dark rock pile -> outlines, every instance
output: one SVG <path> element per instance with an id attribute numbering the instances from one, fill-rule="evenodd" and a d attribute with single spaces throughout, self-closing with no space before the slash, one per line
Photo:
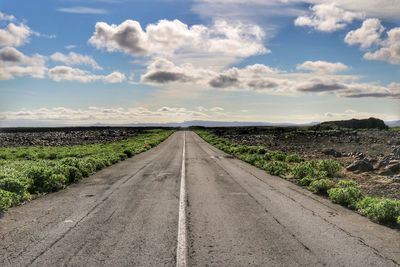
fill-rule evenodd
<path id="1" fill-rule="evenodd" d="M 372 117 L 368 119 L 360 119 L 362 120 L 356 119 L 338 121 L 334 121 L 324 122 L 316 126 L 316 127 L 327 128 L 339 128 L 360 129 L 382 129 L 380 130 L 388 129 L 388 125 L 385 125 L 384 121 L 379 119 L 373 118 Z"/>
<path id="2" fill-rule="evenodd" d="M 31 146 L 64 146 L 85 144 L 106 143 L 125 139 L 133 136 L 146 129 L 140 128 L 104 128 L 100 127 L 94 128 L 54 128 L 50 130 L 47 128 L 42 129 L 38 128 L 30 130 L 31 129 L 11 130 L 0 130 L 0 147 Z"/>

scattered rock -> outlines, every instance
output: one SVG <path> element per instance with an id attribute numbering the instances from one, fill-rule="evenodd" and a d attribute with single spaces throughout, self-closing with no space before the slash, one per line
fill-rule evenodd
<path id="1" fill-rule="evenodd" d="M 400 175 L 397 175 L 390 178 L 395 182 L 399 182 L 400 184 Z"/>
<path id="2" fill-rule="evenodd" d="M 324 153 L 322 154 L 329 155 L 333 156 L 337 158 L 339 157 L 342 157 L 342 153 L 332 148 L 328 149 L 324 149 L 322 152 Z"/>
<path id="3" fill-rule="evenodd" d="M 346 167 L 346 170 L 354 172 L 366 172 L 371 171 L 374 169 L 372 164 L 367 160 L 365 159 L 361 159 L 363 160 L 358 160 L 354 162 L 353 163 Z"/>
<path id="4" fill-rule="evenodd" d="M 400 159 L 400 146 L 399 146 L 395 148 L 394 148 L 392 152 L 392 153 L 394 157 L 395 158 Z"/>
<path id="5" fill-rule="evenodd" d="M 63 128 L 40 128 L 0 129 L 0 147 L 25 146 L 63 146 L 100 143 L 106 143 L 125 139 L 134 136 L 145 129 L 131 127 L 125 128 L 95 127 L 67 127 Z"/>
<path id="6" fill-rule="evenodd" d="M 385 170 L 392 172 L 394 174 L 396 174 L 400 172 L 400 162 L 398 161 L 396 162 L 390 163 L 389 165 L 385 167 Z"/>

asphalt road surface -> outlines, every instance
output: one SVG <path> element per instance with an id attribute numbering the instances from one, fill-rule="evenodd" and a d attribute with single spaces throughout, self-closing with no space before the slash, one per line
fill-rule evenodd
<path id="1" fill-rule="evenodd" d="M 395 230 L 376 224 L 361 216 L 284 180 L 267 174 L 263 171 L 231 157 L 206 143 L 194 133 L 181 131 L 174 134 L 159 146 L 125 161 L 105 169 L 62 191 L 48 195 L 21 206 L 9 209 L 0 219 L 0 266 L 400 266 L 400 233 Z"/>

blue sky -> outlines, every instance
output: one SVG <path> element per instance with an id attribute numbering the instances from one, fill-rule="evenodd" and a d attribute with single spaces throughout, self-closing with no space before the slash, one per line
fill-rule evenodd
<path id="1" fill-rule="evenodd" d="M 198 0 L 194 1 L 60 0 L 35 1 L 3 0 L 0 5 L 0 125 L 34 124 L 43 121 L 60 124 L 75 124 L 153 122 L 165 122 L 191 120 L 302 122 L 368 117 L 373 116 L 388 120 L 400 119 L 400 18 L 400 0 L 360 1 L 282 0 Z"/>

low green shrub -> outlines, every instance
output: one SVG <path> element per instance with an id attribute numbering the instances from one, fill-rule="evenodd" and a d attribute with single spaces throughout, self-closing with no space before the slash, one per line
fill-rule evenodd
<path id="1" fill-rule="evenodd" d="M 363 194 L 362 193 L 358 188 L 351 186 L 349 187 L 340 187 L 332 188 L 327 191 L 329 199 L 330 199 L 335 203 L 337 203 L 350 208 L 352 209 L 356 208 L 357 203 L 363 198 Z"/>
<path id="2" fill-rule="evenodd" d="M 0 179 L 0 189 L 8 191 L 12 193 L 15 193 L 19 201 L 21 201 L 26 200 L 30 198 L 30 193 L 29 195 L 28 189 L 32 183 L 32 181 L 27 179 L 21 178 L 22 179 L 10 178 L 2 178 L 4 179 Z"/>
<path id="3" fill-rule="evenodd" d="M 317 163 L 314 161 L 306 161 L 298 164 L 293 167 L 292 170 L 293 177 L 296 179 L 301 179 L 307 176 L 313 177 L 317 177 L 318 175 Z"/>
<path id="4" fill-rule="evenodd" d="M 271 151 L 267 153 L 271 154 L 270 155 L 272 160 L 277 161 L 286 161 L 287 155 L 287 154 L 281 151 Z"/>
<path id="5" fill-rule="evenodd" d="M 56 191 L 64 187 L 67 183 L 68 179 L 64 175 L 60 174 L 54 173 L 53 169 L 48 166 L 33 166 L 27 170 L 26 174 L 27 178 L 32 180 L 34 182 L 30 188 L 30 193 L 38 193 L 51 192 Z"/>
<path id="6" fill-rule="evenodd" d="M 337 175 L 338 173 L 342 168 L 342 167 L 337 161 L 333 160 L 321 160 L 319 161 L 318 162 L 318 170 L 324 172 L 325 172 L 327 177 L 331 178 Z"/>
<path id="7" fill-rule="evenodd" d="M 329 179 L 317 179 L 319 180 L 312 181 L 308 187 L 307 187 L 311 192 L 319 194 L 327 194 L 327 191 L 335 186 L 335 182 Z"/>
<path id="8" fill-rule="evenodd" d="M 126 157 L 130 157 L 129 158 L 133 156 L 134 155 L 134 151 L 130 149 L 126 149 L 122 152 L 128 156 Z"/>
<path id="9" fill-rule="evenodd" d="M 281 176 L 286 174 L 289 173 L 290 169 L 290 167 L 287 163 L 279 161 L 270 161 L 264 163 L 263 168 L 265 170 L 272 175 L 274 175 Z"/>
<path id="10" fill-rule="evenodd" d="M 0 213 L 2 213 L 3 212 L 14 204 L 14 199 L 16 198 L 12 195 L 16 195 L 15 194 L 2 189 L 0 189 Z"/>
<path id="11" fill-rule="evenodd" d="M 309 186 L 313 181 L 317 181 L 316 180 L 315 178 L 310 176 L 306 176 L 299 180 L 299 184 L 303 186 Z"/>
<path id="12" fill-rule="evenodd" d="M 299 155 L 295 154 L 291 154 L 286 157 L 286 161 L 292 163 L 298 163 L 303 161 L 303 160 Z"/>
<path id="13" fill-rule="evenodd" d="M 338 187 L 346 188 L 349 187 L 357 187 L 357 182 L 356 182 L 352 180 L 340 180 L 337 184 Z"/>
<path id="14" fill-rule="evenodd" d="M 382 198 L 372 197 L 366 197 L 358 203 L 357 206 L 361 213 L 367 217 L 378 222 L 385 223 L 395 223 L 400 215 L 400 200 Z"/>

